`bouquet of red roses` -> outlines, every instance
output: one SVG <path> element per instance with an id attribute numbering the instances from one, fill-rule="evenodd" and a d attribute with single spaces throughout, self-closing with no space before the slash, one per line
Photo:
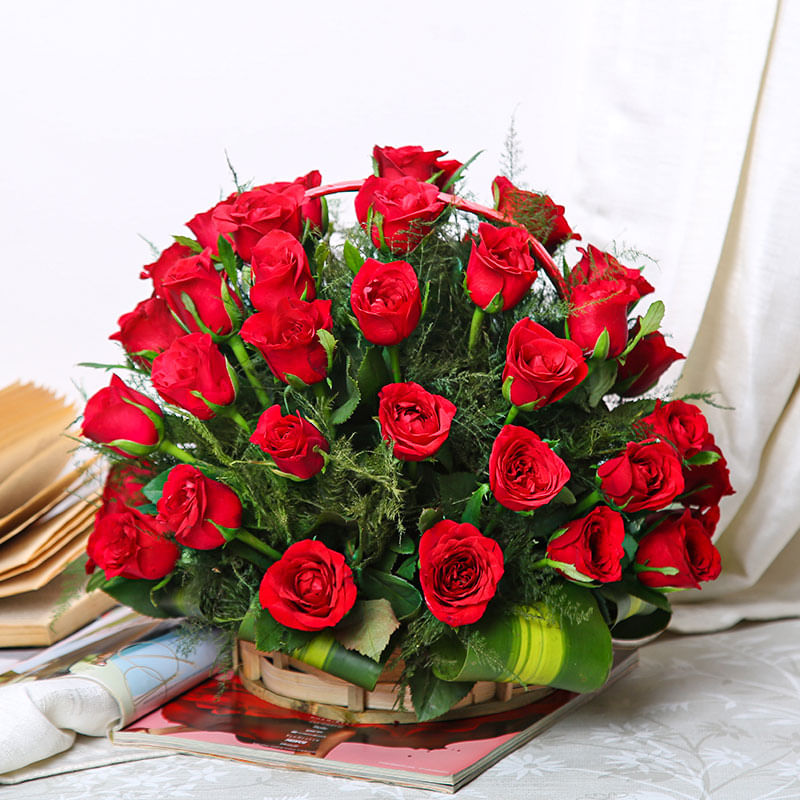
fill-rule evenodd
<path id="1" fill-rule="evenodd" d="M 82 434 L 113 461 L 88 547 L 90 583 L 149 615 L 186 615 L 254 640 L 258 649 L 288 653 L 363 686 L 372 686 L 387 660 L 397 659 L 421 720 L 440 715 L 466 694 L 475 680 L 516 681 L 589 691 L 604 683 L 611 663 L 611 638 L 637 638 L 664 628 L 670 618 L 667 593 L 717 578 L 721 560 L 711 540 L 722 496 L 731 493 L 726 463 L 697 405 L 641 397 L 680 356 L 659 333 L 663 303 L 635 310 L 652 288 L 640 271 L 589 245 L 570 269 L 563 245 L 578 237 L 549 196 L 519 189 L 503 176 L 493 182 L 493 208 L 480 206 L 454 194 L 465 165 L 420 147 L 374 148 L 374 174 L 362 181 L 322 186 L 320 174 L 238 190 L 187 223 L 193 237 L 181 236 L 142 272 L 153 292 L 118 322 L 126 363 L 86 404 Z M 328 222 L 326 195 L 354 191 L 357 228 L 336 232 Z"/>

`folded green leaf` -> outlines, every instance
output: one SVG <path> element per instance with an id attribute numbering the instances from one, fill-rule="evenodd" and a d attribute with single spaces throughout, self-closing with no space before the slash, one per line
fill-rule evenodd
<path id="1" fill-rule="evenodd" d="M 334 630 L 335 639 L 345 648 L 356 651 L 376 661 L 380 660 L 381 655 L 389 642 L 391 636 L 400 624 L 394 613 L 390 602 L 383 598 L 358 601 L 351 611 Z"/>

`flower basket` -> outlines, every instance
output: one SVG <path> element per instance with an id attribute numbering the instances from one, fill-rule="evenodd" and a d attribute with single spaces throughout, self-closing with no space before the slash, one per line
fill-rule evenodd
<path id="1" fill-rule="evenodd" d="M 244 684 L 269 700 L 339 719 L 417 721 L 453 714 L 491 713 L 498 703 L 526 703 L 551 687 L 586 693 L 602 686 L 610 670 L 613 638 L 635 640 L 663 629 L 670 619 L 668 593 L 712 580 L 719 574 L 719 556 L 711 541 L 721 498 L 731 492 L 727 466 L 699 407 L 687 398 L 666 402 L 649 393 L 668 366 L 681 358 L 658 331 L 665 311 L 659 300 L 639 315 L 636 304 L 653 290 L 638 268 L 592 246 L 574 250 L 575 233 L 550 197 L 519 189 L 501 175 L 493 181 L 493 207 L 467 201 L 456 191 L 466 166 L 417 147 L 374 148 L 374 175 L 356 182 L 322 185 L 320 174 L 238 190 L 186 223 L 193 236 L 181 236 L 141 273 L 153 293 L 120 319 L 116 338 L 126 354 L 107 387 L 90 397 L 84 414 L 83 437 L 112 460 L 106 487 L 88 547 L 91 584 L 147 614 L 184 616 L 231 631 Z M 326 197 L 354 192 L 357 227 L 340 230 L 328 220 Z"/>

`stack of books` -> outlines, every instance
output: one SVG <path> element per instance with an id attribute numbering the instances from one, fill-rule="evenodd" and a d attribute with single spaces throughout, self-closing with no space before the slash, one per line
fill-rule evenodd
<path id="1" fill-rule="evenodd" d="M 77 414 L 76 409 L 47 389 L 30 384 L 15 383 L 0 390 L 0 647 L 47 645 L 72 632 L 113 605 L 114 601 L 101 592 L 86 593 L 83 563 L 86 541 L 91 530 L 97 499 L 87 465 L 75 466 L 73 456 L 77 443 L 70 437 L 69 428 Z"/>

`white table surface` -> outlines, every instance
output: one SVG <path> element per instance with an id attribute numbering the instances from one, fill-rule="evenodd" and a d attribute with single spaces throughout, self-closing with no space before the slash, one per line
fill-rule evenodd
<path id="1" fill-rule="evenodd" d="M 484 773 L 456 795 L 464 800 L 520 800 L 566 798 L 578 800 L 774 800 L 800 799 L 800 619 L 744 625 L 731 631 L 687 637 L 666 636 L 640 650 L 640 666 L 608 690 Z M 369 797 L 405 800 L 437 797 L 437 793 L 279 770 L 216 759 L 181 755 L 168 756 L 78 771 L 0 787 L 0 798 L 19 800 L 157 800 L 179 798 L 203 800 L 307 800 Z M 101 756 L 114 746 L 103 741 L 82 738 L 73 752 L 54 758 L 52 767 Z"/>

